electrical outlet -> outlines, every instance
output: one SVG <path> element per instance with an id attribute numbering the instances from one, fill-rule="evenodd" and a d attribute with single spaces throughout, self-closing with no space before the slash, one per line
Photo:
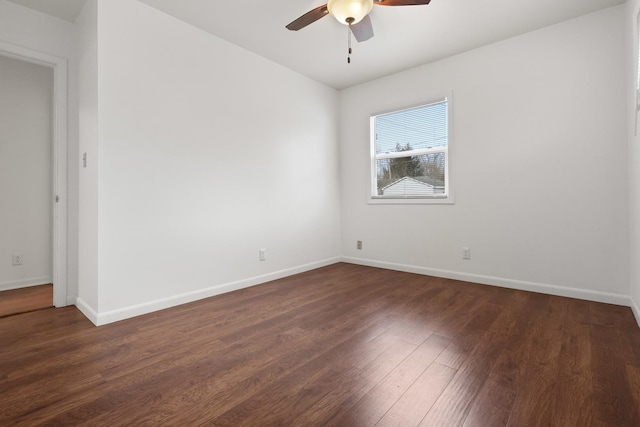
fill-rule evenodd
<path id="1" fill-rule="evenodd" d="M 470 260 L 471 256 L 470 252 L 470 248 L 466 247 L 463 247 L 462 250 L 463 254 L 462 258 L 465 260 Z"/>
<path id="2" fill-rule="evenodd" d="M 359 240 L 357 242 L 357 249 L 360 250 L 362 249 L 362 242 L 363 241 Z"/>
<path id="3" fill-rule="evenodd" d="M 22 265 L 23 261 L 23 256 L 14 254 L 13 256 L 12 254 L 12 264 L 13 266 L 17 266 Z"/>
<path id="4" fill-rule="evenodd" d="M 266 249 L 263 248 L 259 250 L 259 260 L 261 261 L 265 261 L 266 259 Z"/>

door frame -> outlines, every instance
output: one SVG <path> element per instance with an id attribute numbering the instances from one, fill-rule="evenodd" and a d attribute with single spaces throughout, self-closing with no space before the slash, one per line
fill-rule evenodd
<path id="1" fill-rule="evenodd" d="M 52 141 L 52 244 L 52 257 L 53 303 L 55 307 L 68 306 L 67 275 L 67 215 L 68 203 L 67 198 L 68 192 L 67 173 L 68 131 L 68 108 L 67 97 L 68 66 L 66 59 L 0 41 L 0 55 L 48 67 L 53 69 Z"/>

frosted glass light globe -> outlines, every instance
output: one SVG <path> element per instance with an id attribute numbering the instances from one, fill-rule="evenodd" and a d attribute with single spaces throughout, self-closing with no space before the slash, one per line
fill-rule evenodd
<path id="1" fill-rule="evenodd" d="M 373 4 L 373 0 L 329 0 L 327 6 L 329 13 L 337 19 L 342 24 L 348 25 L 347 18 L 353 18 L 351 24 L 355 24 L 359 22 L 371 11 Z"/>

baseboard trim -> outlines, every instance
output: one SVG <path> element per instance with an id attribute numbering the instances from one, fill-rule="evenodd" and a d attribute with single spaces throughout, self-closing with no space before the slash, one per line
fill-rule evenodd
<path id="1" fill-rule="evenodd" d="M 625 306 L 632 306 L 632 301 L 629 296 L 617 294 L 573 288 L 533 282 L 459 272 L 378 261 L 374 260 L 350 257 L 342 257 L 342 262 L 412 273 L 445 278 L 488 285 L 547 294 L 618 305 Z M 636 318 L 639 319 L 638 315 L 640 312 L 636 312 Z"/>
<path id="2" fill-rule="evenodd" d="M 79 297 L 76 297 L 74 303 L 74 304 L 82 314 L 90 320 L 94 325 L 98 325 L 98 313 L 94 310 L 85 302 Z"/>
<path id="3" fill-rule="evenodd" d="M 640 327 L 640 308 L 637 304 L 635 300 L 632 298 L 630 298 L 630 305 L 634 315 L 639 327 Z"/>
<path id="4" fill-rule="evenodd" d="M 79 297 L 68 297 L 67 301 L 69 305 L 75 305 L 96 327 L 157 311 L 264 283 L 341 262 L 450 279 L 559 296 L 612 304 L 630 307 L 640 327 L 640 308 L 631 297 L 618 294 L 565 287 L 540 283 L 438 269 L 350 257 L 336 257 L 241 280 L 218 285 L 195 291 L 101 313 L 96 312 Z"/>
<path id="5" fill-rule="evenodd" d="M 274 272 L 237 281 L 218 285 L 195 291 L 156 300 L 145 303 L 124 307 L 120 309 L 104 312 L 96 313 L 85 305 L 85 309 L 88 310 L 88 315 L 78 304 L 78 308 L 95 324 L 99 326 L 142 315 L 176 306 L 233 291 L 257 285 L 311 270 L 340 262 L 340 257 L 336 257 Z M 78 303 L 82 302 L 78 297 Z"/>
<path id="6" fill-rule="evenodd" d="M 52 277 L 48 276 L 44 276 L 40 277 L 37 277 L 11 281 L 0 282 L 0 291 L 19 289 L 34 286 L 53 283 Z"/>

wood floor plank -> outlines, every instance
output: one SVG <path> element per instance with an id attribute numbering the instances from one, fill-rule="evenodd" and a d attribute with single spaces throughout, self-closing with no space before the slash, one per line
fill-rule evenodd
<path id="1" fill-rule="evenodd" d="M 558 427 L 565 426 L 573 426 L 577 427 L 591 425 L 593 421 L 591 409 L 593 405 L 593 385 L 591 371 L 591 344 L 590 326 L 588 322 L 588 305 L 576 300 L 570 300 L 564 324 L 562 341 L 559 362 L 557 384 L 557 398 L 555 402 L 553 425 Z"/>
<path id="2" fill-rule="evenodd" d="M 409 427 L 418 425 L 453 378 L 457 371 L 449 367 L 436 363 L 432 363 L 409 388 L 393 405 L 375 425 L 378 427 Z"/>
<path id="3" fill-rule="evenodd" d="M 487 379 L 474 399 L 468 415 L 464 420 L 464 426 L 502 426 L 507 425 L 523 376 L 522 368 L 529 359 L 528 346 L 530 336 L 526 333 L 528 325 L 539 320 L 536 314 L 526 309 L 531 295 L 527 293 L 512 294 L 510 301 L 505 302 L 510 306 L 501 319 L 490 332 L 484 335 L 482 341 L 474 350 L 472 357 L 476 359 L 486 357 L 488 369 Z M 490 347 L 484 346 L 485 342 L 490 343 Z M 513 318 L 505 315 L 510 313 Z"/>
<path id="4" fill-rule="evenodd" d="M 218 352 L 214 351 L 202 354 L 198 361 L 186 366 L 187 369 L 191 368 L 190 382 L 177 384 L 163 392 L 163 400 L 182 402 L 183 396 L 190 396 L 203 402 L 210 401 L 216 402 L 215 406 L 195 412 L 187 410 L 175 412 L 183 423 L 194 424 L 204 417 L 208 418 L 216 416 L 242 403 L 254 395 L 274 386 L 278 379 L 299 367 L 315 355 L 319 354 L 324 346 L 332 340 L 351 336 L 354 332 L 345 321 L 345 327 L 339 329 L 327 330 L 323 336 L 304 334 L 300 342 L 292 343 L 269 339 L 267 348 L 261 346 L 260 351 L 248 350 L 245 345 L 234 349 L 227 347 Z M 140 387 L 148 387 L 148 378 L 154 378 L 153 374 L 149 373 L 142 384 L 132 383 L 124 391 L 130 394 L 129 401 L 137 402 L 141 405 L 152 406 L 136 394 Z M 165 407 L 151 413 L 154 418 L 159 413 L 168 418 L 173 418 L 164 412 L 171 409 Z M 278 357 L 286 348 L 288 351 L 286 357 Z M 176 369 L 186 364 L 178 359 Z M 198 394 L 192 392 L 193 385 L 197 386 Z M 379 325 L 372 325 L 372 329 L 377 329 Z M 109 414 L 105 419 L 113 419 Z M 197 366 L 197 371 L 192 370 Z"/>
<path id="5" fill-rule="evenodd" d="M 0 318 L 0 426 L 66 425 L 111 426 L 148 425 L 306 426 L 562 426 L 640 426 L 640 331 L 629 308 L 340 263 L 291 277 L 96 328 L 74 307 L 43 310 Z"/>
<path id="6" fill-rule="evenodd" d="M 48 308 L 53 306 L 53 284 L 44 284 L 20 289 L 0 291 L 0 318 L 2 317 Z"/>
<path id="7" fill-rule="evenodd" d="M 44 341 L 49 340 L 54 341 L 58 338 L 67 336 L 71 332 L 67 329 L 78 330 L 85 330 L 92 326 L 91 322 L 80 312 L 72 306 L 51 310 L 47 309 L 3 318 L 0 322 L 0 341 L 6 345 L 0 346 L 0 353 L 7 351 L 12 351 L 16 348 L 23 349 L 31 343 L 35 345 L 41 345 Z"/>
<path id="8" fill-rule="evenodd" d="M 330 419 L 340 412 L 344 413 L 355 403 L 354 391 L 359 397 L 377 383 L 404 357 L 417 346 L 402 340 L 389 329 L 383 333 L 364 341 L 358 346 L 347 349 L 348 355 L 342 353 L 334 354 L 330 360 L 324 359 L 325 363 L 341 367 L 341 373 L 333 379 L 330 390 L 322 397 L 316 395 L 315 402 L 306 412 L 295 417 L 293 424 L 302 426 L 313 425 L 326 425 Z M 376 355 L 363 364 L 360 359 L 365 355 Z M 393 346 L 400 341 L 400 346 Z"/>
<path id="9" fill-rule="evenodd" d="M 496 318 L 502 309 L 498 306 L 491 304 L 486 305 L 482 304 L 483 310 L 477 308 L 469 310 L 465 324 L 458 327 L 450 343 L 438 358 L 437 362 L 458 370 L 471 352 L 482 338 L 484 333 L 493 320 Z M 480 312 L 476 317 L 472 313 Z"/>
<path id="10" fill-rule="evenodd" d="M 626 366 L 620 352 L 615 350 L 620 348 L 619 336 L 614 328 L 609 327 L 598 324 L 591 324 L 591 331 L 592 340 L 591 344 L 594 399 L 593 404 L 593 418 L 608 425 L 640 425 L 640 407 L 636 406 L 630 386 L 630 381 L 627 375 Z"/>
<path id="11" fill-rule="evenodd" d="M 635 403 L 636 408 L 640 408 L 640 368 L 632 365 L 626 365 L 627 375 L 628 379 L 630 388 L 632 392 L 632 396 Z"/>
<path id="12" fill-rule="evenodd" d="M 365 395 L 391 372 L 416 349 L 415 345 L 406 342 L 402 340 L 398 340 L 395 344 L 390 347 L 384 352 L 373 362 L 361 370 L 351 370 L 350 375 L 357 375 L 358 379 L 358 383 L 351 391 L 350 395 L 336 407 L 328 420 L 323 420 L 321 425 L 334 426 L 344 426 L 344 418 L 352 416 L 352 409 Z"/>
<path id="13" fill-rule="evenodd" d="M 451 339 L 435 335 L 431 335 L 384 378 L 359 400 L 338 423 L 342 425 L 356 426 L 371 426 L 376 424 L 385 414 L 416 381 L 446 347 Z"/>
<path id="14" fill-rule="evenodd" d="M 557 398 L 557 381 L 559 369 L 558 360 L 561 352 L 564 323 L 567 317 L 568 299 L 553 297 L 548 295 L 532 294 L 530 300 L 530 305 L 536 312 L 535 321 L 530 323 L 530 334 L 527 341 L 527 361 L 523 360 L 521 365 L 522 373 L 517 395 L 509 419 L 508 425 L 513 427 L 522 425 L 547 426 L 553 425 L 555 407 L 554 403 Z"/>
<path id="15" fill-rule="evenodd" d="M 246 400 L 221 416 L 211 420 L 217 425 L 239 426 L 243 424 L 247 414 L 259 412 L 264 413 L 261 422 L 267 425 L 285 425 L 288 418 L 300 416 L 310 407 L 329 393 L 332 388 L 336 386 L 336 378 L 349 378 L 353 373 L 354 369 L 348 361 L 353 356 L 351 343 L 346 343 L 331 351 L 339 354 L 339 361 L 333 355 L 325 354 L 310 361 L 286 375 L 273 386 L 269 394 L 257 394 Z M 404 353 L 407 348 L 414 348 L 414 346 L 397 341 L 386 351 L 395 355 Z M 295 398 L 295 405 L 290 404 L 291 398 Z M 298 381 L 302 377 L 305 381 Z"/>
<path id="16" fill-rule="evenodd" d="M 208 397 L 218 402 L 218 412 L 234 405 L 238 405 L 249 397 L 246 393 L 248 386 L 255 392 L 259 392 L 263 387 L 271 386 L 274 380 L 274 374 L 285 375 L 299 366 L 314 355 L 321 354 L 326 342 L 340 342 L 341 337 L 347 337 L 357 332 L 358 328 L 368 327 L 374 324 L 355 320 L 349 317 L 341 316 L 337 322 L 336 317 L 328 310 L 321 311 L 316 315 L 320 316 L 316 322 L 315 334 L 310 333 L 306 335 L 302 343 L 291 343 L 294 350 L 285 358 L 278 359 L 275 353 L 283 351 L 282 345 L 272 346 L 268 349 L 261 347 L 254 351 L 247 351 L 246 345 L 230 347 L 222 357 L 230 364 L 242 364 L 244 374 L 253 373 L 246 379 L 233 377 L 229 382 L 233 384 L 221 396 L 219 390 L 213 390 L 214 394 Z M 363 306 L 355 296 L 352 300 L 347 299 L 344 306 L 340 306 L 340 310 L 346 312 L 359 306 L 359 311 L 368 322 L 376 322 L 374 331 L 379 329 L 379 325 L 386 322 L 385 300 L 380 299 L 378 303 Z M 217 379 L 218 383 L 225 381 L 225 378 L 233 374 L 231 370 L 218 375 Z M 267 340 L 255 341 L 263 347 L 265 343 L 274 344 L 272 340 Z M 381 313 L 380 317 L 366 315 L 375 312 Z M 266 357 L 274 353 L 273 361 Z M 297 322 L 297 327 L 305 326 Z M 238 356 L 233 352 L 242 352 Z M 255 370 L 249 370 L 254 365 Z M 205 395 L 209 392 L 202 390 Z"/>
<path id="17" fill-rule="evenodd" d="M 420 426 L 445 425 L 462 425 L 472 409 L 475 401 L 485 385 L 492 371 L 492 367 L 498 359 L 505 346 L 521 335 L 522 331 L 520 326 L 529 320 L 520 316 L 520 306 L 515 303 L 519 294 L 513 294 L 512 299 L 513 304 L 505 304 L 503 308 L 488 302 L 486 309 L 492 308 L 493 313 L 490 317 L 484 314 L 481 318 L 469 323 L 466 328 L 461 331 L 462 339 L 467 341 L 471 349 L 461 364 L 455 377 L 423 419 Z M 441 356 L 435 361 L 440 363 Z M 470 335 L 475 338 L 469 340 Z"/>
<path id="18" fill-rule="evenodd" d="M 463 426 L 467 427 L 480 426 L 507 426 L 513 404 L 515 400 L 516 394 L 514 390 L 503 383 L 492 378 L 488 378 L 476 397 L 474 403 L 464 421 Z"/>

